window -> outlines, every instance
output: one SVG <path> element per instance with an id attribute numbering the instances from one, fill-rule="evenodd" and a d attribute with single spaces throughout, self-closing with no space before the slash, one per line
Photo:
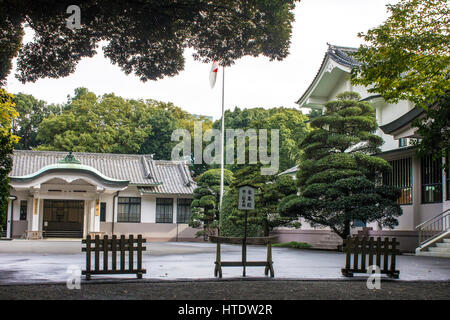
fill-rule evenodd
<path id="1" fill-rule="evenodd" d="M 390 172 L 383 174 L 383 184 L 386 185 L 399 187 L 401 190 L 401 195 L 397 202 L 399 204 L 403 205 L 412 204 L 412 158 L 407 158 L 390 161 L 389 162 L 392 168 Z"/>
<path id="2" fill-rule="evenodd" d="M 181 199 L 177 199 L 177 223 L 189 223 L 190 218 L 191 214 L 191 205 L 192 199 L 187 199 L 179 198 Z"/>
<path id="3" fill-rule="evenodd" d="M 27 220 L 27 201 L 25 200 L 21 200 L 20 203 L 20 220 Z"/>
<path id="4" fill-rule="evenodd" d="M 422 189 L 422 203 L 431 203 L 442 202 L 442 175 L 441 158 L 433 160 L 432 156 L 428 156 L 421 159 L 421 167 Z"/>
<path id="5" fill-rule="evenodd" d="M 173 199 L 171 198 L 157 198 L 156 201 L 156 223 L 173 223 Z"/>
<path id="6" fill-rule="evenodd" d="M 406 147 L 408 145 L 407 140 L 407 138 L 400 138 L 399 141 L 399 147 Z"/>
<path id="7" fill-rule="evenodd" d="M 141 198 L 135 197 L 118 197 L 118 215 L 117 222 L 140 222 L 141 210 Z"/>
<path id="8" fill-rule="evenodd" d="M 105 202 L 101 202 L 100 205 L 100 220 L 101 222 L 105 222 L 106 220 L 106 204 Z"/>

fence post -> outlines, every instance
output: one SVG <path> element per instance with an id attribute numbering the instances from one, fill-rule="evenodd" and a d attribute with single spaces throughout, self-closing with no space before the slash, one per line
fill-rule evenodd
<path id="1" fill-rule="evenodd" d="M 120 271 L 124 271 L 125 269 L 125 236 L 123 235 L 121 235 L 120 240 Z"/>
<path id="2" fill-rule="evenodd" d="M 95 238 L 95 249 L 94 247 L 95 253 L 95 271 L 98 272 L 100 270 L 99 265 L 99 260 L 100 246 L 100 242 L 99 235 L 96 235 Z"/>
<path id="3" fill-rule="evenodd" d="M 90 280 L 91 276 L 91 236 L 89 235 L 87 235 L 86 240 L 86 279 L 89 280 Z"/>
<path id="4" fill-rule="evenodd" d="M 138 273 L 137 274 L 137 278 L 140 279 L 142 278 L 142 271 L 141 273 L 142 267 L 142 235 L 139 234 L 137 240 L 137 269 Z"/>
<path id="5" fill-rule="evenodd" d="M 108 236 L 106 235 L 104 235 L 103 240 L 103 270 L 106 271 L 108 270 Z"/>
<path id="6" fill-rule="evenodd" d="M 130 235 L 129 238 L 128 242 L 129 258 L 129 270 L 134 270 L 134 263 L 133 259 L 134 255 L 133 252 L 134 246 L 134 242 L 133 235 Z"/>
<path id="7" fill-rule="evenodd" d="M 359 254 L 358 256 L 359 250 L 359 240 L 356 236 L 354 239 L 353 254 L 353 269 L 354 271 L 358 270 L 358 266 Z"/>
<path id="8" fill-rule="evenodd" d="M 117 251 L 117 236 L 113 234 L 111 242 L 112 256 L 112 270 L 115 271 L 116 271 L 116 267 Z"/>
<path id="9" fill-rule="evenodd" d="M 389 246 L 389 239 L 386 237 L 385 236 L 384 243 L 384 249 L 383 266 L 383 270 L 384 272 L 388 272 L 388 265 L 389 251 L 390 253 Z"/>
<path id="10" fill-rule="evenodd" d="M 373 255 L 375 254 L 374 239 L 373 237 L 370 237 L 369 242 L 369 266 L 372 266 L 373 264 Z"/>

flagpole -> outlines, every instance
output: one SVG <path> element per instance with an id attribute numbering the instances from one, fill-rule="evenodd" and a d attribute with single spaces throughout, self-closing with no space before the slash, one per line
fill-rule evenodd
<path id="1" fill-rule="evenodd" d="M 221 137 L 221 167 L 220 188 L 220 192 L 219 211 L 222 207 L 222 204 L 224 188 L 224 147 L 225 133 L 224 135 L 225 130 L 224 111 L 224 93 L 225 73 L 225 66 L 223 66 L 223 70 L 222 89 L 222 116 Z"/>

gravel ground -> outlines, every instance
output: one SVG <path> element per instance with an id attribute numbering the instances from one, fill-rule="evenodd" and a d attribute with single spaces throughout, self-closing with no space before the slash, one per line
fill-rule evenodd
<path id="1" fill-rule="evenodd" d="M 122 282 L 98 282 L 94 281 L 89 283 L 82 282 L 80 290 L 70 290 L 63 284 L 4 285 L 0 287 L 0 300 L 11 299 L 53 300 L 65 299 L 69 300 L 102 299 L 126 300 L 130 299 L 149 300 L 290 300 L 315 300 L 319 299 L 346 300 L 384 300 L 396 299 L 407 300 L 411 299 L 428 300 L 434 299 L 441 300 L 450 300 L 450 282 L 412 281 L 393 281 L 387 280 L 381 282 L 381 290 L 369 290 L 366 286 L 366 281 L 350 280 L 325 281 L 321 280 L 314 281 L 294 280 L 268 280 L 250 279 L 248 280 L 233 280 L 213 281 L 209 280 L 195 281 L 149 281 L 145 280 Z"/>

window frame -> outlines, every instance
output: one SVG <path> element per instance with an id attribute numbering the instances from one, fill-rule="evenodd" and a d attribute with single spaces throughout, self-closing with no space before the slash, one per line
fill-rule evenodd
<path id="1" fill-rule="evenodd" d="M 180 224 L 188 224 L 191 216 L 192 214 L 191 208 L 191 204 L 193 199 L 189 198 L 177 198 L 177 223 Z M 185 208 L 187 207 L 188 209 L 188 213 L 183 212 L 183 215 L 181 215 L 181 208 Z M 179 203 L 182 202 L 183 202 L 186 201 L 186 203 L 182 204 Z M 183 219 L 180 218 L 182 217 Z"/>
<path id="2" fill-rule="evenodd" d="M 156 198 L 155 222 L 156 223 L 174 224 L 173 223 L 173 211 L 174 203 L 173 198 Z M 161 208 L 164 208 L 164 212 L 161 212 Z M 167 207 L 167 212 L 165 212 Z"/>
<path id="3" fill-rule="evenodd" d="M 442 158 L 436 159 L 434 160 L 431 155 L 421 158 L 421 204 L 442 203 L 443 201 L 443 186 L 442 163 Z M 426 190 L 428 188 L 430 189 L 433 188 L 437 189 L 433 192 L 432 190 Z"/>
<path id="4" fill-rule="evenodd" d="M 388 161 L 393 171 L 383 174 L 383 185 L 395 186 L 401 189 L 402 194 L 396 202 L 400 205 L 412 205 L 414 200 L 413 197 L 413 164 L 412 157 L 403 158 L 391 160 Z"/>
<path id="5" fill-rule="evenodd" d="M 28 206 L 28 201 L 26 200 L 20 200 L 19 211 L 19 220 L 21 221 L 25 221 L 27 220 Z M 23 203 L 25 203 L 25 204 L 23 207 Z M 24 208 L 24 213 L 23 211 Z"/>
<path id="6" fill-rule="evenodd" d="M 120 223 L 140 223 L 141 221 L 141 206 L 142 204 L 141 197 L 118 197 L 118 201 L 117 222 Z M 132 206 L 136 206 L 138 209 L 137 211 L 138 219 L 134 220 L 130 220 L 130 218 L 131 210 Z M 125 212 L 121 212 L 121 207 L 122 209 L 126 208 Z M 125 218 L 124 215 L 128 215 Z"/>
<path id="7" fill-rule="evenodd" d="M 100 222 L 106 222 L 106 206 L 107 206 L 106 202 L 100 202 Z"/>

